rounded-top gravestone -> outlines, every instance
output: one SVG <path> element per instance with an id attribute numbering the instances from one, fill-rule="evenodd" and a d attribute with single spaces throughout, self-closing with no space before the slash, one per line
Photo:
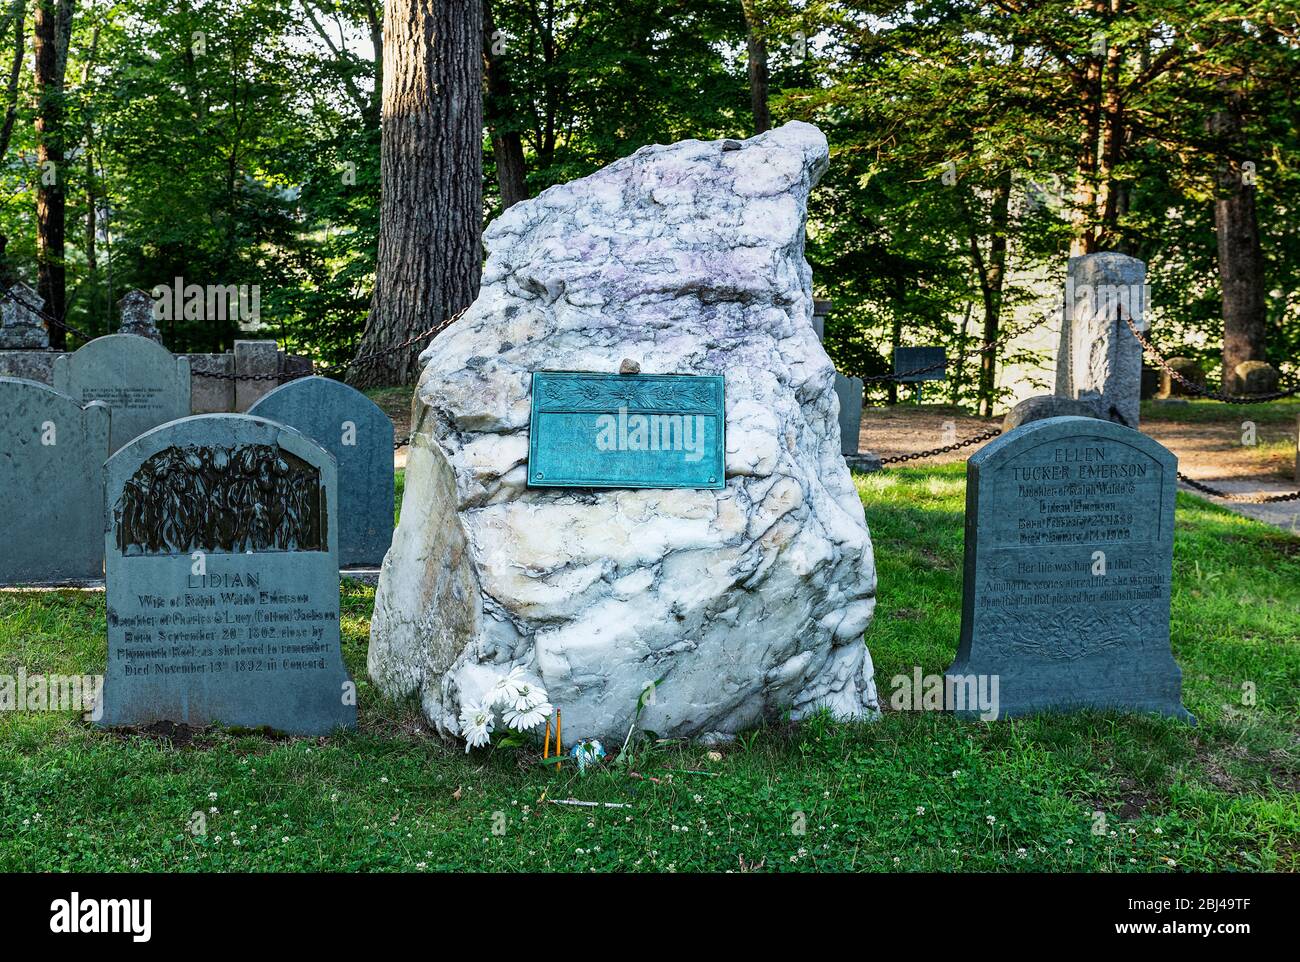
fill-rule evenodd
<path id="1" fill-rule="evenodd" d="M 111 449 L 115 451 L 152 427 L 190 415 L 191 381 L 188 358 L 174 356 L 162 346 L 146 338 L 130 334 L 113 334 L 94 339 L 73 354 L 58 357 L 53 366 L 54 387 L 84 404 L 93 400 L 103 401 L 112 408 Z"/>
<path id="2" fill-rule="evenodd" d="M 4 542 L 0 550 L 0 584 L 46 584 L 100 579 L 103 573 L 102 507 L 103 501 L 103 464 L 109 453 L 110 411 L 101 401 L 84 406 L 42 383 L 0 376 L 0 531 Z"/>
<path id="3" fill-rule="evenodd" d="M 992 441 L 968 461 L 963 608 L 959 651 L 947 674 L 949 692 L 998 691 L 998 717 L 1086 707 L 1151 712 L 1192 720 L 1181 704 L 1181 673 L 1169 649 L 1177 457 L 1148 436 L 1103 419 L 1060 417 L 1033 422 Z M 960 698 L 948 707 L 965 715 Z"/>
<path id="4" fill-rule="evenodd" d="M 380 407 L 355 388 L 333 379 L 317 376 L 298 379 L 281 385 L 256 402 L 247 413 L 288 425 L 306 434 L 332 454 L 337 462 L 339 485 L 339 560 L 343 567 L 380 564 L 392 540 L 394 509 L 393 423 Z"/>
<path id="5" fill-rule="evenodd" d="M 355 689 L 343 663 L 340 643 L 336 481 L 333 457 L 313 441 L 289 427 L 247 415 L 211 414 L 178 419 L 141 435 L 111 457 L 106 467 L 105 545 L 108 653 L 100 724 L 141 725 L 162 721 L 198 726 L 212 723 L 314 736 L 356 724 Z"/>

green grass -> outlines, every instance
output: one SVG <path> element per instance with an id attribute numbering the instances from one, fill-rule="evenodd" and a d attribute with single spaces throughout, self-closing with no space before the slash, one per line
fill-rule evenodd
<path id="1" fill-rule="evenodd" d="M 372 591 L 350 581 L 343 586 L 343 653 L 360 687 L 360 731 L 329 739 L 278 739 L 208 730 L 188 739 L 100 733 L 66 712 L 0 716 L 0 870 L 742 870 L 1007 870 L 1067 871 L 1294 870 L 1300 867 L 1300 761 L 1297 757 L 1300 680 L 1300 540 L 1180 494 L 1173 599 L 1174 653 L 1185 675 L 1185 702 L 1202 723 L 1196 729 L 1158 718 L 1093 713 L 981 724 L 960 722 L 940 714 L 887 712 L 876 723 L 777 723 L 744 736 L 712 762 L 702 746 L 673 744 L 650 756 L 638 770 L 659 784 L 606 770 L 585 776 L 538 767 L 532 754 L 507 748 L 466 754 L 426 733 L 413 705 L 387 702 L 363 679 Z M 954 652 L 959 623 L 963 477 L 961 465 L 900 470 L 858 479 L 876 545 L 881 603 L 867 636 L 884 700 L 894 674 L 943 671 Z M 64 592 L 0 594 L 0 671 L 96 672 L 103 669 L 103 595 Z M 574 808 L 538 803 L 542 796 L 616 802 L 628 808 Z M 1256 689 L 1255 705 L 1242 704 L 1247 681 Z"/>
<path id="2" fill-rule="evenodd" d="M 1189 399 L 1187 404 L 1164 404 L 1152 401 L 1141 401 L 1141 420 L 1217 423 L 1240 425 L 1243 421 L 1252 421 L 1259 425 L 1287 424 L 1293 428 L 1300 413 L 1300 397 L 1253 404 L 1234 405 L 1203 398 Z"/>

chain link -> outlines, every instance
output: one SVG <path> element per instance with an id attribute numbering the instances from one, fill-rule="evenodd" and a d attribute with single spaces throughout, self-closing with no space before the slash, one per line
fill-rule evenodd
<path id="1" fill-rule="evenodd" d="M 997 437 L 1003 433 L 1001 428 L 993 428 L 986 432 L 963 441 L 948 445 L 932 450 L 882 458 L 880 461 L 881 465 L 900 463 L 931 457 L 940 454 L 952 452 Z"/>
<path id="2" fill-rule="evenodd" d="M 25 308 L 45 321 L 47 325 L 51 324 L 88 342 L 95 338 L 49 313 L 15 294 L 11 288 L 0 293 L 0 298 L 9 300 Z"/>
<path id="3" fill-rule="evenodd" d="M 1193 394 L 1229 404 L 1252 404 L 1292 397 L 1300 393 L 1300 387 L 1291 388 L 1286 390 L 1255 395 L 1231 395 L 1213 391 L 1196 384 L 1171 367 L 1170 363 L 1162 356 L 1156 350 L 1136 327 L 1131 318 L 1121 312 L 1122 317 L 1131 332 L 1145 351 L 1152 357 L 1160 368 L 1184 388 Z"/>
<path id="4" fill-rule="evenodd" d="M 1224 491 L 1195 480 L 1178 471 L 1177 478 L 1194 489 L 1226 500 L 1243 503 L 1264 504 L 1282 503 L 1300 500 L 1300 491 L 1277 495 L 1248 495 Z"/>

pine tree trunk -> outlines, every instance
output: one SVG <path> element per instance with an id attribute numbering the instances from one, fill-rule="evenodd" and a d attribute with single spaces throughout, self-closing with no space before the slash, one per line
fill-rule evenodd
<path id="1" fill-rule="evenodd" d="M 427 338 L 399 351 L 395 347 L 471 304 L 477 294 L 481 270 L 482 193 L 482 0 L 389 0 L 385 7 L 381 159 L 381 217 L 375 284 L 367 326 L 358 351 L 358 359 L 383 351 L 392 352 L 374 360 L 353 362 L 348 380 L 361 387 L 414 382 L 418 374 L 418 356 L 427 344 Z"/>
<path id="2" fill-rule="evenodd" d="M 765 45 L 761 32 L 762 26 L 755 8 L 754 0 L 742 0 L 742 6 L 747 28 L 747 47 L 748 73 L 755 134 L 763 133 L 772 127 L 768 102 L 768 63 Z"/>
<path id="3" fill-rule="evenodd" d="M 502 201 L 503 210 L 528 197 L 525 159 L 519 130 L 509 128 L 512 88 L 505 67 L 505 59 L 496 33 L 490 0 L 483 0 L 483 51 L 487 83 L 487 95 L 485 103 L 486 120 L 491 136 L 493 155 Z"/>
<path id="4" fill-rule="evenodd" d="M 34 74 L 37 105 L 35 124 L 37 139 L 36 235 L 37 247 L 37 287 L 47 313 L 60 320 L 64 319 L 66 304 L 65 242 L 66 226 L 64 186 L 64 97 L 67 56 L 74 6 L 73 0 L 37 0 L 34 13 Z M 61 349 L 66 346 L 66 329 L 56 324 L 49 324 L 50 348 Z"/>
<path id="5" fill-rule="evenodd" d="M 1224 329 L 1222 356 L 1223 368 L 1222 384 L 1225 391 L 1237 394 L 1242 388 L 1235 375 L 1236 365 L 1249 360 L 1263 360 L 1265 356 L 1265 280 L 1253 183 L 1246 183 L 1240 159 L 1234 156 L 1221 164 L 1214 209 Z M 1211 131 L 1225 141 L 1225 150 L 1234 153 L 1239 149 L 1242 120 L 1242 104 L 1240 92 L 1229 93 L 1229 109 L 1217 113 L 1211 120 Z"/>

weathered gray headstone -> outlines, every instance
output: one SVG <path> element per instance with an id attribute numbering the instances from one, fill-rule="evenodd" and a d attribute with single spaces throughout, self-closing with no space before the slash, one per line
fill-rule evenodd
<path id="1" fill-rule="evenodd" d="M 1136 429 L 1139 423 L 1142 349 L 1124 318 L 1131 318 L 1139 331 L 1145 330 L 1145 264 L 1137 259 L 1110 251 L 1069 258 L 1055 390 L 1057 397 L 1097 401 L 1099 416 Z"/>
<path id="2" fill-rule="evenodd" d="M 1177 459 L 1171 452 L 1139 432 L 1100 419 L 1063 417 L 1033 422 L 991 442 L 968 461 L 963 610 L 959 653 L 947 672 L 950 690 L 960 693 L 988 678 L 998 678 L 999 717 L 1089 707 L 1151 712 L 1192 720 L 1181 704 L 1181 673 L 1170 652 L 1170 605 Z"/>
<path id="3" fill-rule="evenodd" d="M 215 723 L 244 728 L 266 727 L 291 734 L 318 735 L 355 724 L 355 691 L 342 660 L 340 642 L 336 480 L 333 457 L 299 432 L 267 420 L 243 415 L 216 414 L 188 417 L 147 431 L 107 461 L 105 534 L 108 652 L 101 725 L 117 726 L 167 721 L 195 726 Z"/>
<path id="4" fill-rule="evenodd" d="M 836 372 L 835 379 L 835 391 L 839 405 L 839 421 L 841 444 L 841 453 L 846 456 L 856 456 L 859 452 L 864 383 L 861 378 L 847 376 Z"/>
<path id="5" fill-rule="evenodd" d="M 104 403 L 94 402 L 85 406 L 41 383 L 0 376 L 0 556 L 0 584 L 47 584 L 96 579 L 103 575 L 103 464 L 109 453 L 110 411 Z"/>
<path id="6" fill-rule="evenodd" d="M 1052 395 L 1039 395 L 1024 399 L 1018 403 L 1005 415 L 1002 427 L 1003 432 L 1008 432 L 1027 423 L 1054 417 L 1071 416 L 1096 418 L 1100 416 L 1095 400 L 1069 399 Z"/>
<path id="7" fill-rule="evenodd" d="M 190 415 L 191 381 L 188 359 L 175 357 L 163 347 L 145 338 L 127 334 L 115 334 L 94 339 L 73 354 L 57 358 L 54 367 L 54 388 L 80 401 L 102 400 L 112 408 L 111 450 L 115 451 L 137 436 L 158 425 Z"/>
<path id="8" fill-rule="evenodd" d="M 1207 382 L 1206 374 L 1199 361 L 1192 358 L 1174 357 L 1166 362 L 1169 369 L 1181 376 L 1182 379 L 1195 387 L 1205 389 Z M 1197 396 L 1198 392 L 1187 387 L 1167 370 L 1161 370 L 1161 386 L 1156 398 L 1162 400 L 1175 397 Z"/>
<path id="9" fill-rule="evenodd" d="M 0 300 L 0 350 L 24 350 L 47 349 L 49 345 L 48 333 L 40 316 L 44 301 L 36 292 L 26 285 L 20 282 L 11 286 Z"/>
<path id="10" fill-rule="evenodd" d="M 1235 369 L 1236 384 L 1238 393 L 1246 395 L 1268 394 L 1278 390 L 1280 379 L 1278 370 L 1266 362 L 1258 360 L 1252 360 L 1239 363 Z"/>
<path id="11" fill-rule="evenodd" d="M 308 377 L 282 385 L 255 403 L 248 413 L 282 423 L 301 431 L 331 453 L 337 462 L 339 495 L 339 554 L 341 566 L 379 565 L 392 542 L 394 503 L 393 425 L 387 414 L 365 395 L 342 382 L 322 377 Z"/>
<path id="12" fill-rule="evenodd" d="M 280 362 L 278 346 L 275 341 L 255 340 L 236 340 L 233 346 L 236 373 L 239 377 L 235 382 L 235 410 L 246 413 L 253 404 L 277 386 Z"/>
<path id="13" fill-rule="evenodd" d="M 120 319 L 119 333 L 132 334 L 150 339 L 161 345 L 162 339 L 157 327 L 154 315 L 154 299 L 147 293 L 139 289 L 130 291 L 119 300 L 117 305 Z"/>

